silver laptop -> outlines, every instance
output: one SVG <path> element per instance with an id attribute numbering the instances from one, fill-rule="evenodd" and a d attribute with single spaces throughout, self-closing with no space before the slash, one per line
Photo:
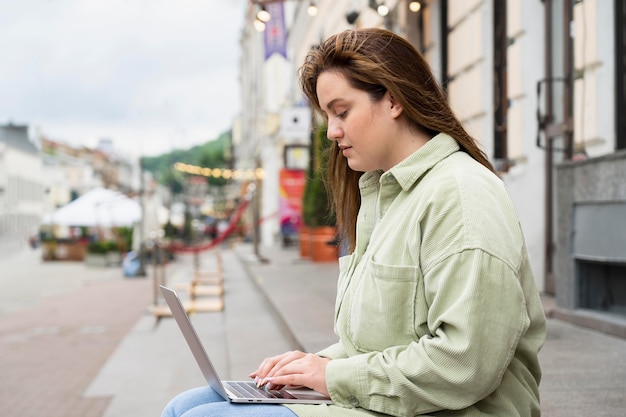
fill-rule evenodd
<path id="1" fill-rule="evenodd" d="M 238 403 L 276 403 L 285 404 L 289 403 L 322 404 L 331 404 L 332 402 L 327 396 L 307 388 L 294 388 L 286 387 L 280 390 L 269 390 L 258 388 L 253 381 L 222 381 L 219 377 L 208 356 L 176 292 L 160 284 L 161 291 L 180 329 L 192 352 L 194 357 L 202 372 L 209 386 L 222 397 L 226 400 Z"/>

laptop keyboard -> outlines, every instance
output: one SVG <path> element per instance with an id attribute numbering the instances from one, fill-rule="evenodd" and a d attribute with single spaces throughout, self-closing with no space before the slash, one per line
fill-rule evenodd
<path id="1" fill-rule="evenodd" d="M 242 382 L 229 382 L 228 386 L 238 393 L 243 397 L 264 398 L 283 398 L 272 393 L 260 388 L 257 388 L 255 384 L 251 382 L 250 383 Z"/>

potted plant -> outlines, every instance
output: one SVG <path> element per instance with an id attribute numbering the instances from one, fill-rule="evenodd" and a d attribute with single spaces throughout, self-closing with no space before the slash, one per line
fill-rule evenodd
<path id="1" fill-rule="evenodd" d="M 111 240 L 106 242 L 106 260 L 108 265 L 120 266 L 122 263 L 122 255 L 120 249 L 120 245 L 115 240 Z"/>
<path id="2" fill-rule="evenodd" d="M 327 160 L 326 151 L 331 144 L 326 138 L 326 126 L 319 126 L 313 136 L 312 145 L 312 159 L 308 177 L 305 186 L 303 197 L 303 223 L 308 228 L 310 236 L 310 257 L 313 262 L 323 262 L 336 261 L 338 257 L 338 248 L 335 242 L 337 230 L 336 225 L 336 218 L 331 206 L 324 181 L 324 172 Z"/>
<path id="3" fill-rule="evenodd" d="M 43 228 L 39 233 L 40 244 L 42 248 L 42 260 L 49 261 L 56 260 L 57 241 L 55 237 L 51 228 Z"/>
<path id="4" fill-rule="evenodd" d="M 86 265 L 91 266 L 97 266 L 102 267 L 107 266 L 108 262 L 107 256 L 108 250 L 108 243 L 105 241 L 95 241 L 88 244 L 86 251 L 85 261 Z"/>

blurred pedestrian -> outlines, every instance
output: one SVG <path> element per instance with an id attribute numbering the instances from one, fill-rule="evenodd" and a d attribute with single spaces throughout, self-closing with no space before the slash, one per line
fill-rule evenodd
<path id="1" fill-rule="evenodd" d="M 288 352 L 265 360 L 251 375 L 260 385 L 274 389 L 286 385 L 302 385 L 331 396 L 334 406 L 291 405 L 262 410 L 265 416 L 301 416 L 540 416 L 538 387 L 541 373 L 537 356 L 545 338 L 545 317 L 528 259 L 522 231 L 507 190 L 481 149 L 455 116 L 424 58 L 403 38 L 383 29 L 354 29 L 332 36 L 310 52 L 300 70 L 301 87 L 313 106 L 327 121 L 328 138 L 337 144 L 331 150 L 327 175 L 342 240 L 348 244 L 348 255 L 341 258 L 335 326 L 339 342 L 315 354 Z M 221 415 L 201 397 L 207 388 L 174 399 L 163 416 L 209 416 L 242 415 L 237 407 Z"/>
<path id="2" fill-rule="evenodd" d="M 33 249 L 37 249 L 39 246 L 39 239 L 37 234 L 33 234 L 28 237 L 29 246 Z"/>

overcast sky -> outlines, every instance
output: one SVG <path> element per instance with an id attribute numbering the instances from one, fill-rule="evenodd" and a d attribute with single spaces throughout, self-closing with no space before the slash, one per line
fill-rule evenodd
<path id="1" fill-rule="evenodd" d="M 215 138 L 230 127 L 236 115 L 240 112 L 239 63 L 240 51 L 239 44 L 246 0 L 0 0 L 0 123 L 26 124 L 37 127 L 48 138 L 66 143 L 95 146 L 99 138 L 111 138 L 117 147 L 131 154 L 156 155 L 177 148 L 186 148 Z"/>

